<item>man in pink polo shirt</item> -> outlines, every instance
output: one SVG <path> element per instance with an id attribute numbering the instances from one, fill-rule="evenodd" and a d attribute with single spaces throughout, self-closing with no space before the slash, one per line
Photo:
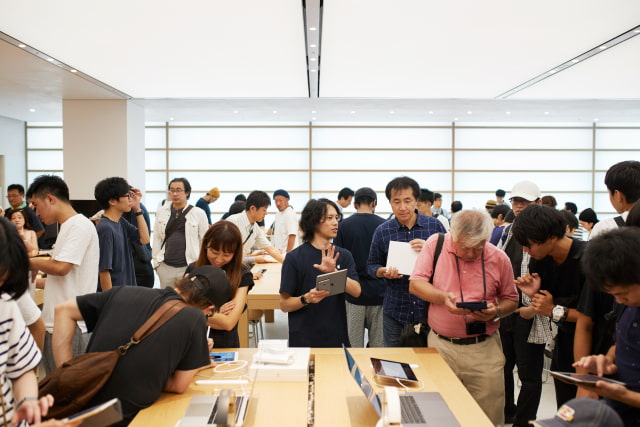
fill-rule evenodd
<path id="1" fill-rule="evenodd" d="M 464 210 L 452 217 L 450 233 L 446 235 L 431 284 L 434 254 L 438 236 L 431 236 L 422 248 L 410 279 L 410 292 L 429 302 L 428 321 L 431 331 L 428 338 L 429 346 L 436 348 L 493 423 L 497 425 L 504 423 L 504 383 L 503 368 L 505 359 L 501 347 L 498 330 L 500 317 L 513 313 L 517 306 L 518 294 L 514 283 L 512 266 L 506 254 L 491 244 L 486 244 L 490 238 L 493 226 L 491 219 L 484 211 Z M 458 302 L 486 302 L 487 309 L 473 310 L 457 307 Z"/>

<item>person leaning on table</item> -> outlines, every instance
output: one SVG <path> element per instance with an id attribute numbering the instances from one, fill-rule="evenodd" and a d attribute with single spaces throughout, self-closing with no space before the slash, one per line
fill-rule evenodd
<path id="1" fill-rule="evenodd" d="M 518 293 L 514 284 L 512 267 L 508 257 L 500 250 L 488 243 L 493 227 L 492 221 L 486 212 L 465 209 L 452 217 L 450 234 L 446 235 L 434 274 L 433 262 L 437 236 L 430 237 L 422 248 L 410 279 L 410 292 L 430 303 L 428 310 L 428 322 L 431 329 L 428 339 L 429 346 L 436 348 L 482 409 L 496 426 L 504 422 L 504 403 L 505 399 L 503 367 L 505 359 L 503 354 L 498 331 L 500 317 L 510 314 L 517 308 Z M 457 307 L 456 302 L 486 301 L 487 309 L 476 311 Z M 433 275 L 432 283 L 428 282 Z"/>
<path id="2" fill-rule="evenodd" d="M 154 403 L 162 392 L 184 393 L 191 383 L 197 371 L 210 364 L 208 341 L 206 335 L 206 316 L 211 316 L 229 299 L 231 287 L 225 272 L 217 267 L 208 265 L 196 268 L 189 275 L 176 282 L 175 288 L 153 289 L 134 286 L 117 287 L 104 292 L 82 295 L 56 306 L 53 339 L 55 360 L 58 366 L 71 358 L 71 341 L 76 320 L 84 320 L 92 333 L 87 352 L 111 351 L 128 342 L 132 336 L 165 302 L 175 300 L 184 301 L 188 305 L 145 339 L 128 350 L 127 354 L 120 358 L 109 380 L 89 403 L 88 408 L 117 397 L 122 402 L 123 421 L 113 426 L 127 426 L 138 412 Z"/>

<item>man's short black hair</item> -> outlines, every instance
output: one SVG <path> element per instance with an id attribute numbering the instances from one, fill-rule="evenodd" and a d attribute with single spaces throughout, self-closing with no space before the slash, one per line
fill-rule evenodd
<path id="1" fill-rule="evenodd" d="M 503 220 L 505 220 L 508 212 L 509 212 L 510 208 L 506 205 L 498 205 L 493 208 L 493 209 L 490 215 L 491 215 L 492 218 L 498 218 L 500 214 L 501 215 L 503 216 Z"/>
<path id="2" fill-rule="evenodd" d="M 433 205 L 435 201 L 435 194 L 431 191 L 425 188 L 421 188 L 420 195 L 417 200 L 423 202 L 429 202 Z"/>
<path id="3" fill-rule="evenodd" d="M 611 195 L 617 190 L 625 196 L 627 203 L 635 203 L 640 197 L 640 161 L 628 161 L 620 162 L 610 167 L 606 173 L 604 182 Z"/>
<path id="4" fill-rule="evenodd" d="M 271 204 L 271 199 L 267 193 L 263 191 L 257 190 L 253 190 L 247 198 L 245 206 L 245 210 L 248 211 L 250 210 L 251 206 L 255 206 L 256 209 L 259 209 L 263 207 L 269 207 Z"/>
<path id="5" fill-rule="evenodd" d="M 528 247 L 531 243 L 542 244 L 552 237 L 563 238 L 566 232 L 566 221 L 563 215 L 558 211 L 548 206 L 536 204 L 531 204 L 524 209 L 516 218 L 513 223 L 512 230 L 513 236 L 517 242 L 524 246 Z"/>
<path id="6" fill-rule="evenodd" d="M 54 175 L 39 175 L 31 184 L 27 192 L 27 198 L 30 199 L 36 197 L 40 199 L 44 199 L 49 194 L 55 197 L 60 201 L 69 204 L 69 189 L 67 185 L 61 177 Z"/>
<path id="7" fill-rule="evenodd" d="M 565 202 L 565 209 L 566 211 L 570 211 L 573 215 L 577 215 L 578 209 L 576 204 L 572 202 Z"/>
<path id="8" fill-rule="evenodd" d="M 335 209 L 338 216 L 338 221 L 341 221 L 342 215 L 336 203 L 326 198 L 319 199 L 312 199 L 307 202 L 301 214 L 300 227 L 304 236 L 302 236 L 303 241 L 308 242 L 312 241 L 315 233 L 316 227 L 319 224 L 325 219 L 327 212 L 328 206 L 331 206 Z"/>
<path id="9" fill-rule="evenodd" d="M 495 193 L 496 197 L 502 197 L 504 198 L 506 194 L 505 190 L 501 189 L 497 189 Z"/>
<path id="10" fill-rule="evenodd" d="M 404 176 L 395 178 L 388 183 L 385 190 L 385 194 L 388 200 L 391 201 L 391 195 L 392 191 L 399 191 L 407 189 L 411 189 L 413 196 L 417 201 L 420 196 L 420 186 L 416 181 L 409 177 Z"/>
<path id="11" fill-rule="evenodd" d="M 454 213 L 462 210 L 463 208 L 462 202 L 460 201 L 453 201 L 451 204 L 451 212 Z"/>
<path id="12" fill-rule="evenodd" d="M 438 199 L 442 199 L 442 194 L 440 193 L 436 193 L 438 192 L 434 193 L 434 201 Z"/>
<path id="13" fill-rule="evenodd" d="M 569 230 L 574 230 L 578 228 L 579 227 L 579 223 L 577 217 L 571 212 L 567 210 L 560 211 L 565 220 L 567 226 L 568 224 Z"/>
<path id="14" fill-rule="evenodd" d="M 626 286 L 640 284 L 640 236 L 640 227 L 621 227 L 601 234 L 590 240 L 581 258 L 582 268 L 588 283 L 595 289 L 606 292 L 607 288 L 614 286 Z"/>
<path id="15" fill-rule="evenodd" d="M 185 190 L 186 198 L 189 199 L 192 189 L 190 184 L 187 178 L 183 177 L 177 177 L 172 179 L 169 183 L 167 188 L 170 189 L 171 184 L 175 182 L 182 182 Z"/>
<path id="16" fill-rule="evenodd" d="M 0 278 L 4 278 L 3 283 L 0 287 L 0 293 L 11 295 L 15 299 L 19 298 L 28 288 L 28 276 L 30 269 L 30 264 L 26 248 L 14 224 L 4 217 L 0 217 Z"/>
<path id="17" fill-rule="evenodd" d="M 342 199 L 347 200 L 351 197 L 354 196 L 355 192 L 350 188 L 349 187 L 345 187 L 341 189 L 338 194 L 338 200 Z"/>
<path id="18" fill-rule="evenodd" d="M 94 191 L 94 196 L 104 210 L 108 209 L 110 200 L 117 200 L 121 197 L 128 195 L 130 191 L 130 187 L 128 183 L 124 178 L 118 177 L 110 177 L 102 180 L 96 184 Z"/>
<path id="19" fill-rule="evenodd" d="M 17 190 L 20 195 L 24 195 L 25 191 L 24 187 L 20 184 L 10 184 L 7 188 L 7 192 L 14 190 Z"/>

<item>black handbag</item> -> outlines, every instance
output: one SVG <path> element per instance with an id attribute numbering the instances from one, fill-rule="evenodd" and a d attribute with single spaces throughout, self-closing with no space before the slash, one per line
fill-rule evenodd
<path id="1" fill-rule="evenodd" d="M 428 311 L 429 303 L 425 302 L 422 319 L 418 322 L 414 322 L 404 325 L 400 334 L 399 341 L 399 347 L 427 347 L 427 336 L 429 331 L 428 320 Z M 439 233 L 436 247 L 434 255 L 433 268 L 433 272 L 430 281 L 432 284 L 437 262 L 440 255 L 444 240 L 444 233 Z"/>

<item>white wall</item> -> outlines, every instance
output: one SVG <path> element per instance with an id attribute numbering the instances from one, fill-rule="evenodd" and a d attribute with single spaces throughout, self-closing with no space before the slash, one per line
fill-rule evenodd
<path id="1" fill-rule="evenodd" d="M 4 156 L 4 161 L 0 163 L 0 194 L 2 197 L 2 206 L 9 206 L 4 197 L 7 185 L 15 183 L 21 184 L 27 188 L 26 175 L 25 136 L 25 123 L 21 121 L 0 116 L 0 156 Z"/>

